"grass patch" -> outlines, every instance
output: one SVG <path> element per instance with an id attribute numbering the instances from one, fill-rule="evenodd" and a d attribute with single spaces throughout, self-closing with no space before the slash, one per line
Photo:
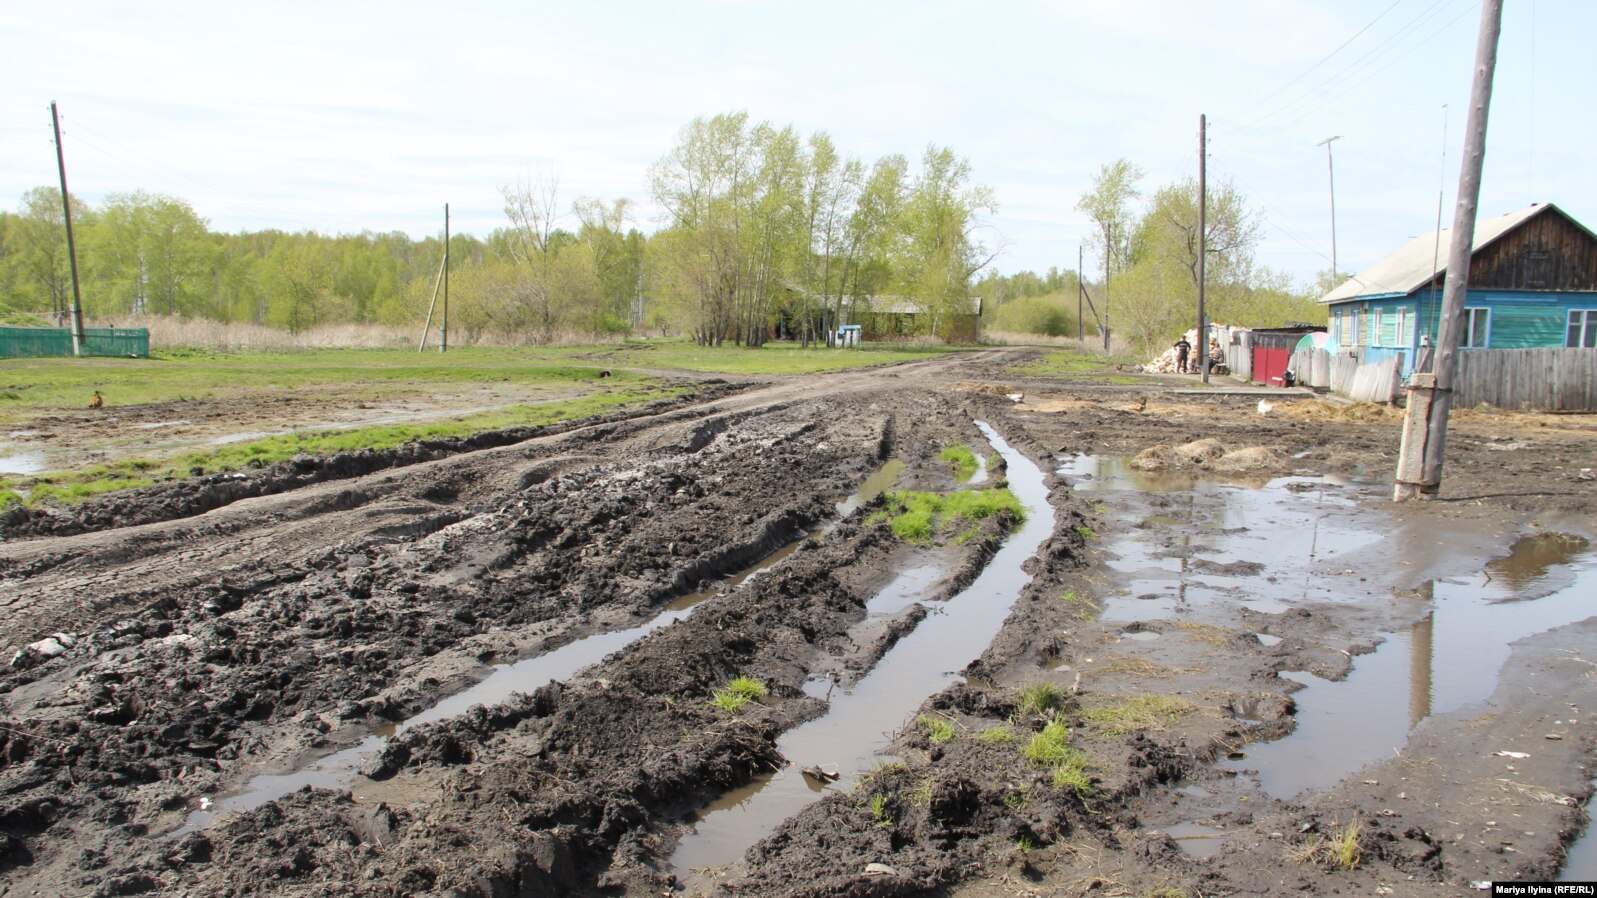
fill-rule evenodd
<path id="1" fill-rule="evenodd" d="M 751 700 L 760 699 L 767 696 L 768 690 L 762 681 L 752 677 L 739 675 L 728 683 L 726 690 L 731 693 L 741 695 Z"/>
<path id="2" fill-rule="evenodd" d="M 1292 853 L 1294 858 L 1301 862 L 1311 863 L 1324 867 L 1349 871 L 1356 869 L 1362 862 L 1362 849 L 1360 843 L 1362 824 L 1354 821 L 1328 837 L 1317 834 L 1300 846 Z"/>
<path id="3" fill-rule="evenodd" d="M 729 681 L 726 687 L 715 690 L 708 704 L 728 713 L 734 714 L 739 713 L 750 702 L 765 697 L 768 692 L 767 688 L 760 680 L 746 676 L 739 676 Z"/>
<path id="4" fill-rule="evenodd" d="M 424 425 L 391 425 L 346 429 L 296 432 L 189 453 L 167 460 L 135 458 L 79 469 L 41 474 L 0 484 L 25 484 L 29 490 L 27 505 L 47 500 L 73 504 L 105 493 L 151 485 L 156 482 L 189 476 L 196 467 L 210 474 L 279 463 L 303 454 L 331 455 L 343 452 L 391 449 L 410 442 L 467 437 L 481 432 L 545 425 L 599 415 L 682 394 L 682 389 L 644 386 L 611 390 L 565 400 L 533 405 L 521 405 Z"/>
<path id="5" fill-rule="evenodd" d="M 867 519 L 868 525 L 887 520 L 895 535 L 906 542 L 928 544 L 941 533 L 957 530 L 956 542 L 974 537 L 978 523 L 1001 511 L 1009 511 L 1017 524 L 1024 520 L 1024 512 L 1018 499 L 1007 489 L 985 489 L 943 493 L 912 491 L 891 491 L 884 493 L 885 508 Z"/>
<path id="6" fill-rule="evenodd" d="M 1045 681 L 1037 681 L 1024 686 L 1019 692 L 1019 707 L 1023 711 L 1039 715 L 1045 714 L 1058 706 L 1063 694 L 1062 690 L 1053 683 Z"/>
<path id="7" fill-rule="evenodd" d="M 1092 382 L 1126 385 L 1144 383 L 1146 379 L 1116 371 L 1115 365 L 1135 364 L 1135 360 L 1128 358 L 1107 358 L 1073 349 L 1059 349 L 1048 352 L 1040 358 L 1008 369 L 1010 373 L 1027 378 Z"/>
<path id="8" fill-rule="evenodd" d="M 1012 727 L 1006 724 L 996 724 L 983 730 L 975 737 L 976 741 L 985 744 L 1006 744 L 1014 741 L 1017 737 Z"/>
<path id="9" fill-rule="evenodd" d="M 1078 525 L 1074 528 L 1080 537 L 1085 541 L 1091 542 L 1097 539 L 1097 534 L 1095 530 L 1089 526 L 1084 525 Z"/>
<path id="10" fill-rule="evenodd" d="M 1042 730 L 1033 734 L 1022 751 L 1023 756 L 1035 765 L 1052 767 L 1080 754 L 1069 743 L 1070 731 L 1063 721 L 1055 720 L 1045 725 Z"/>
<path id="11" fill-rule="evenodd" d="M 1162 678 L 1184 673 L 1197 672 L 1190 669 L 1164 665 L 1138 657 L 1127 655 L 1118 655 L 1107 659 L 1097 666 L 1094 672 L 1103 675 L 1125 675 L 1148 678 Z"/>
<path id="12" fill-rule="evenodd" d="M 1018 811 L 1028 806 L 1031 800 L 1030 787 L 1022 787 L 1012 791 L 1006 792 L 1002 799 L 1005 806 L 1011 810 Z"/>
<path id="13" fill-rule="evenodd" d="M 893 827 L 894 823 L 887 797 L 880 794 L 871 795 L 868 806 L 877 828 L 887 829 Z"/>
<path id="14" fill-rule="evenodd" d="M 1091 796 L 1093 789 L 1090 776 L 1087 771 L 1088 763 L 1085 755 L 1078 755 L 1054 766 L 1051 773 L 1052 785 L 1057 790 L 1074 792 L 1078 797 L 1085 798 Z"/>
<path id="15" fill-rule="evenodd" d="M 956 729 L 952 722 L 943 718 L 927 715 L 921 715 L 918 722 L 927 730 L 930 741 L 935 744 L 942 744 L 950 741 L 956 737 Z"/>
<path id="16" fill-rule="evenodd" d="M 1195 710 L 1193 703 L 1177 696 L 1152 694 L 1142 694 L 1112 705 L 1089 709 L 1082 712 L 1082 718 L 1095 728 L 1109 735 L 1126 735 L 1142 731 L 1159 731 L 1167 728 Z"/>
<path id="17" fill-rule="evenodd" d="M 941 451 L 939 458 L 950 464 L 954 474 L 959 481 L 965 481 L 973 477 L 979 468 L 979 462 L 973 451 L 967 446 L 963 444 L 950 444 Z"/>

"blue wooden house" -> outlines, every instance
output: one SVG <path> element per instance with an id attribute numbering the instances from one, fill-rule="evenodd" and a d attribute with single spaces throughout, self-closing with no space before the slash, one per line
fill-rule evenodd
<path id="1" fill-rule="evenodd" d="M 1559 347 L 1597 347 L 1597 236 L 1552 204 L 1534 204 L 1517 212 L 1476 222 L 1462 341 L 1465 350 Z M 1436 339 L 1451 229 L 1422 235 L 1334 289 L 1319 301 L 1329 306 L 1329 331 L 1344 350 L 1357 354 L 1366 362 L 1379 362 L 1396 353 L 1403 353 L 1402 374 L 1412 373 L 1415 357 Z"/>

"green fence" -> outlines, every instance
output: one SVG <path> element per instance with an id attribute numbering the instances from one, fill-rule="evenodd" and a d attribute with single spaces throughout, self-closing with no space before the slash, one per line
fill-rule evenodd
<path id="1" fill-rule="evenodd" d="M 0 358 L 45 357 L 69 356 L 73 355 L 70 329 L 64 328 L 2 326 L 0 330 Z M 149 331 L 145 329 L 84 328 L 83 354 L 91 356 L 144 357 L 149 356 Z"/>

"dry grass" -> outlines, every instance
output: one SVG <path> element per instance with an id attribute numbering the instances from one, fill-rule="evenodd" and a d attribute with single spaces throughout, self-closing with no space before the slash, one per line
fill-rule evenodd
<path id="1" fill-rule="evenodd" d="M 93 327 L 145 328 L 149 329 L 152 352 L 180 348 L 224 352 L 264 351 L 275 352 L 321 349 L 380 349 L 415 348 L 420 337 L 420 325 L 406 326 L 342 323 L 315 327 L 299 333 L 248 323 L 227 323 L 210 320 L 162 316 L 133 316 L 85 322 Z M 595 345 L 622 341 L 620 337 L 600 338 L 585 332 L 556 333 L 547 342 L 538 335 L 494 332 L 473 335 L 451 332 L 450 346 Z M 436 348 L 436 325 L 427 344 Z"/>
<path id="2" fill-rule="evenodd" d="M 1124 675 L 1151 678 L 1159 678 L 1199 672 L 1193 669 L 1163 665 L 1132 655 L 1119 655 L 1104 660 L 1093 668 L 1092 673 L 1100 675 Z"/>
<path id="3" fill-rule="evenodd" d="M 1171 695 L 1145 694 L 1131 697 L 1118 702 L 1088 709 L 1082 712 L 1082 718 L 1095 728 L 1109 735 L 1127 735 L 1138 732 L 1159 732 L 1167 729 L 1196 710 L 1196 706 L 1189 700 Z"/>
<path id="4" fill-rule="evenodd" d="M 1188 621 L 1175 621 L 1168 624 L 1186 632 L 1190 638 L 1218 648 L 1224 646 L 1237 635 L 1235 631 L 1222 627 L 1214 625 Z"/>
<path id="5" fill-rule="evenodd" d="M 1313 864 L 1323 868 L 1350 871 L 1361 865 L 1363 859 L 1361 842 L 1362 826 L 1357 820 L 1326 836 L 1316 834 L 1307 841 L 1291 849 L 1288 856 L 1296 862 Z"/>

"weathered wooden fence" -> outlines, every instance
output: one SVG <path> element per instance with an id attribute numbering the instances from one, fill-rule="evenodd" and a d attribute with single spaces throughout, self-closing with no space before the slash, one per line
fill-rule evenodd
<path id="1" fill-rule="evenodd" d="M 1298 383 L 1320 389 L 1326 389 L 1355 400 L 1382 403 L 1392 402 L 1398 397 L 1402 384 L 1401 372 L 1403 360 L 1401 354 L 1390 355 L 1378 361 L 1364 362 L 1361 356 L 1342 354 L 1333 355 L 1322 349 L 1300 349 L 1293 353 L 1292 368 Z"/>
<path id="2" fill-rule="evenodd" d="M 1537 348 L 1531 349 L 1476 350 L 1462 351 L 1458 356 L 1459 367 L 1455 381 L 1455 405 L 1468 407 L 1484 402 L 1501 409 L 1555 411 L 1597 411 L 1597 348 Z"/>

